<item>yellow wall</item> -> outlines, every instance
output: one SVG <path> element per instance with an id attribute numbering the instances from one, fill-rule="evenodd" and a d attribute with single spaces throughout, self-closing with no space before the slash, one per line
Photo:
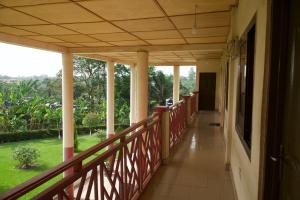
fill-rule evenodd
<path id="1" fill-rule="evenodd" d="M 226 158 L 227 162 L 230 162 L 233 176 L 239 200 L 253 200 L 258 199 L 259 194 L 258 193 L 259 178 L 260 152 L 261 130 L 262 104 L 265 63 L 266 51 L 267 15 L 268 11 L 267 0 L 239 0 L 239 5 L 233 12 L 232 28 L 229 40 L 230 40 L 236 36 L 240 37 L 245 31 L 252 19 L 256 16 L 256 39 L 254 72 L 253 101 L 252 133 L 251 161 L 247 155 L 238 135 L 235 130 L 236 97 L 238 61 L 238 58 L 233 58 L 230 62 L 229 99 L 228 111 L 225 112 L 224 134 L 226 143 Z"/>
<path id="2" fill-rule="evenodd" d="M 197 61 L 196 65 L 198 73 L 205 72 L 215 72 L 216 74 L 216 91 L 215 108 L 216 110 L 220 111 L 221 107 L 221 97 L 222 93 L 221 88 L 221 64 L 220 60 L 214 59 L 209 59 L 207 60 L 203 60 Z M 199 81 L 195 84 L 198 86 L 198 91 L 199 89 L 199 83 L 200 78 L 196 81 Z"/>

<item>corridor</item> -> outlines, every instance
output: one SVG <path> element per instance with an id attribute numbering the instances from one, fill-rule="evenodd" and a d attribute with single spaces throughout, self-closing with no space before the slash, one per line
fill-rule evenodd
<path id="1" fill-rule="evenodd" d="M 212 126 L 211 123 L 219 123 L 219 113 L 201 112 L 194 121 L 191 127 L 185 135 L 182 141 L 172 151 L 169 163 L 160 167 L 160 168 L 147 187 L 141 198 L 143 200 L 200 200 L 234 200 L 234 191 L 229 171 L 225 171 L 224 160 L 224 142 L 221 130 L 218 126 Z"/>

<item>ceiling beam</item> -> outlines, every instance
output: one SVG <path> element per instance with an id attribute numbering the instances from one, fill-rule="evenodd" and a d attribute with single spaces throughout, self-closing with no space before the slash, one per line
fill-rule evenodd
<path id="1" fill-rule="evenodd" d="M 110 61 L 121 64 L 130 65 L 134 65 L 135 63 L 123 60 L 122 60 L 115 58 L 111 57 L 103 56 L 96 54 L 81 54 L 75 53 L 77 54 L 73 54 L 75 55 L 86 58 L 89 58 L 97 60 L 106 61 L 104 62 Z"/>
<path id="2" fill-rule="evenodd" d="M 61 53 L 69 51 L 68 50 L 68 48 L 53 44 L 39 41 L 23 37 L 11 35 L 3 33 L 0 33 L 0 42 L 11 44 L 28 47 L 38 49 L 44 50 L 57 52 Z"/>
<path id="3" fill-rule="evenodd" d="M 120 47 L 122 46 L 114 47 L 77 47 L 69 48 L 70 52 L 75 53 L 88 54 L 92 53 L 111 52 L 128 52 L 147 51 L 151 52 L 158 51 L 176 51 L 197 50 L 201 50 L 206 52 L 213 51 L 223 51 L 226 47 L 225 43 L 212 43 L 208 44 L 193 44 L 173 45 L 163 45 L 143 46 L 128 46 Z"/>
<path id="4" fill-rule="evenodd" d="M 176 65 L 183 66 L 191 66 L 196 65 L 196 62 L 166 62 L 162 63 L 149 63 L 149 65 L 156 66 L 172 66 Z"/>

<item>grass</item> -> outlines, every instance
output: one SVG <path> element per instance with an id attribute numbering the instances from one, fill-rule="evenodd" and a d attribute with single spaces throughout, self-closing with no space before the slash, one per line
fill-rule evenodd
<path id="1" fill-rule="evenodd" d="M 52 138 L 50 139 L 41 139 L 1 144 L 0 145 L 0 194 L 31 178 L 53 167 L 62 162 L 62 154 L 63 156 L 62 147 L 62 140 Z M 19 145 L 26 145 L 37 148 L 40 152 L 40 156 L 38 160 L 38 166 L 34 168 L 25 170 L 16 168 L 17 162 L 12 159 L 12 152 L 14 148 Z M 79 144 L 79 151 L 83 151 L 92 146 L 98 143 L 100 139 L 94 135 L 92 136 L 78 136 Z M 60 179 L 62 175 L 49 182 L 44 184 L 38 188 L 27 195 L 22 199 L 28 199 L 51 184 L 55 182 Z"/>

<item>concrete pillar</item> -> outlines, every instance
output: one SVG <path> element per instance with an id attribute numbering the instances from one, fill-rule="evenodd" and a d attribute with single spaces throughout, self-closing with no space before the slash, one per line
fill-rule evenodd
<path id="1" fill-rule="evenodd" d="M 67 52 L 68 53 L 63 53 L 62 58 L 63 62 L 62 77 L 62 115 L 63 143 L 63 152 L 64 150 L 63 159 L 64 161 L 68 160 L 72 158 L 74 153 L 74 136 L 73 115 L 73 58 L 72 54 Z M 70 171 L 65 173 L 66 176 Z"/>
<path id="2" fill-rule="evenodd" d="M 195 109 L 197 113 L 199 110 L 199 91 L 194 91 L 193 93 L 196 97 L 196 104 Z"/>
<path id="3" fill-rule="evenodd" d="M 138 51 L 137 54 L 137 63 L 136 70 L 137 76 L 136 83 L 137 85 L 136 90 L 137 100 L 136 98 L 137 103 L 136 110 L 136 119 L 135 117 L 136 122 L 138 122 L 142 120 L 147 118 L 148 114 L 148 52 L 144 51 Z"/>
<path id="4" fill-rule="evenodd" d="M 169 108 L 166 106 L 158 106 L 153 110 L 161 115 L 161 126 L 162 140 L 162 158 L 163 164 L 167 164 L 169 159 L 170 141 L 170 135 L 169 137 L 170 132 L 169 117 Z"/>
<path id="5" fill-rule="evenodd" d="M 106 127 L 107 137 L 114 135 L 114 62 L 110 61 L 109 60 L 106 64 L 107 72 L 107 110 L 106 123 Z"/>
<path id="6" fill-rule="evenodd" d="M 195 84 L 194 91 L 199 91 L 199 78 L 200 74 L 198 73 L 200 73 L 198 63 L 196 66 L 196 73 Z"/>
<path id="7" fill-rule="evenodd" d="M 187 95 L 188 96 L 183 96 L 183 98 L 185 102 L 186 108 L 185 107 L 186 117 L 186 121 L 187 125 L 189 125 L 191 121 L 191 96 Z"/>
<path id="8" fill-rule="evenodd" d="M 179 103 L 179 99 L 180 83 L 180 69 L 179 65 L 174 65 L 173 68 L 173 104 L 177 103 L 178 101 Z"/>
<path id="9" fill-rule="evenodd" d="M 131 65 L 130 68 L 131 73 L 130 80 L 130 125 L 134 124 L 136 121 L 135 122 L 136 106 L 136 77 L 137 79 L 136 72 L 136 67 L 135 65 Z"/>

